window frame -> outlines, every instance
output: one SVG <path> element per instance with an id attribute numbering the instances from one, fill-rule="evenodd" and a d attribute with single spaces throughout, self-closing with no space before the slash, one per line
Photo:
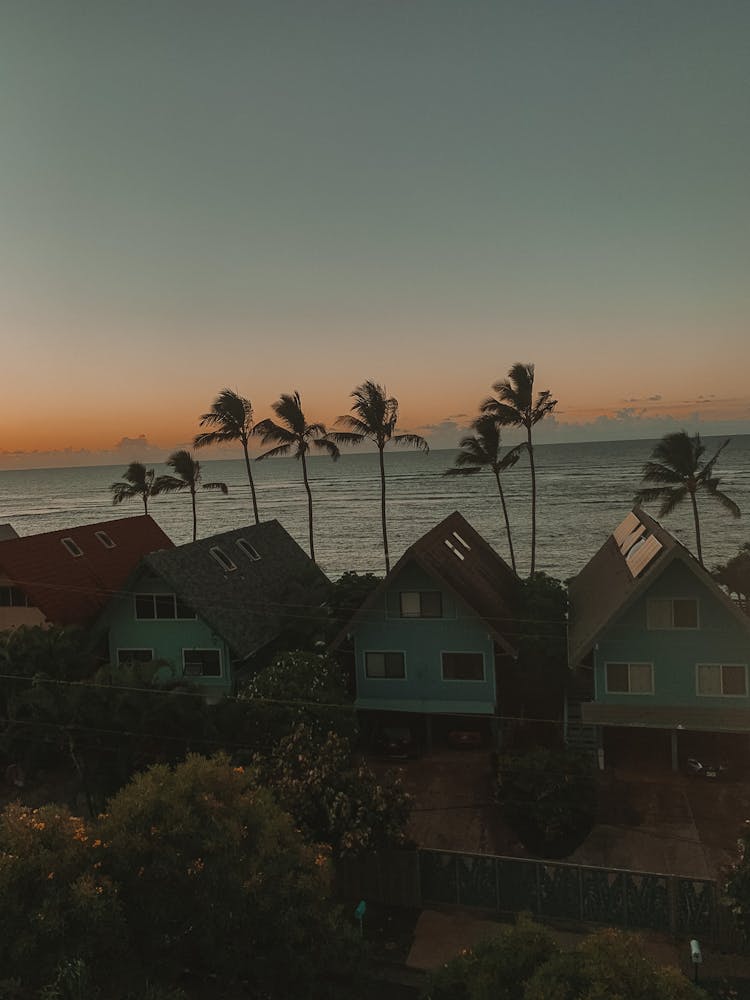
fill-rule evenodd
<path id="1" fill-rule="evenodd" d="M 28 596 L 21 588 L 13 584 L 9 583 L 7 584 L 0 584 L 0 592 L 4 591 L 8 591 L 8 603 L 5 604 L 0 601 L 0 607 L 14 608 L 21 607 L 31 607 Z M 14 600 L 14 596 L 18 596 L 19 594 L 22 599 L 20 601 Z"/>
<path id="2" fill-rule="evenodd" d="M 655 674 L 653 661 L 627 661 L 618 660 L 614 661 L 606 661 L 604 665 L 605 694 L 641 697 L 652 697 L 655 693 Z M 630 691 L 631 685 L 630 675 L 632 666 L 647 666 L 650 668 L 651 686 L 651 691 Z M 608 668 L 611 666 L 628 666 L 628 691 L 610 689 L 609 685 Z"/>
<path id="3" fill-rule="evenodd" d="M 402 650 L 363 650 L 363 661 L 364 675 L 367 680 L 384 681 L 404 681 L 407 679 L 406 660 L 406 653 Z M 389 676 L 386 672 L 382 676 L 370 674 L 368 666 L 368 658 L 372 655 L 376 655 L 385 657 L 389 655 L 397 655 L 401 657 L 401 661 L 403 673 L 399 676 Z M 388 669 L 384 658 L 384 670 Z"/>
<path id="4" fill-rule="evenodd" d="M 443 594 L 441 590 L 437 589 L 422 589 L 418 590 L 399 590 L 399 595 L 398 618 L 415 621 L 418 620 L 438 620 L 444 617 L 443 610 Z M 437 594 L 439 599 L 439 614 L 425 614 L 423 610 L 423 603 L 422 599 L 424 594 Z M 403 599 L 405 595 L 416 595 L 419 597 L 419 614 L 404 614 L 403 607 Z"/>
<path id="5" fill-rule="evenodd" d="M 117 647 L 115 651 L 117 667 L 129 662 L 142 662 L 144 663 L 151 662 L 155 659 L 154 654 L 154 649 L 145 647 Z M 132 661 L 128 660 L 120 660 L 120 654 L 127 652 L 142 652 L 150 654 L 148 660 L 136 660 Z"/>
<path id="6" fill-rule="evenodd" d="M 222 652 L 220 648 L 214 647 L 183 647 L 181 651 L 182 657 L 182 673 L 183 677 L 192 678 L 198 677 L 203 678 L 220 679 L 224 677 Z M 218 663 L 219 671 L 217 674 L 195 673 L 188 673 L 186 669 L 187 664 L 185 658 L 185 653 L 216 653 L 218 657 Z"/>
<path id="7" fill-rule="evenodd" d="M 262 557 L 253 544 L 243 538 L 239 538 L 235 540 L 237 546 L 252 562 L 260 561 Z"/>
<path id="8" fill-rule="evenodd" d="M 748 699 L 748 665 L 745 663 L 706 662 L 696 663 L 695 672 L 695 689 L 697 697 L 706 698 L 729 698 L 733 699 L 742 698 Z M 745 689 L 743 694 L 728 694 L 724 693 L 724 677 L 723 672 L 725 667 L 743 668 L 745 680 Z M 719 668 L 721 681 L 721 693 L 716 694 L 712 693 L 704 693 L 700 691 L 700 668 L 705 667 Z"/>
<path id="9" fill-rule="evenodd" d="M 483 651 L 471 650 L 441 650 L 441 680 L 446 683 L 486 683 L 487 679 L 486 659 Z M 467 678 L 445 677 L 445 656 L 456 656 L 468 655 L 473 656 L 480 656 L 482 661 L 482 678 Z"/>
<path id="10" fill-rule="evenodd" d="M 138 621 L 192 621 L 198 619 L 194 610 L 191 616 L 178 615 L 178 605 L 181 605 L 183 609 L 186 607 L 185 602 L 174 593 L 133 592 L 133 605 L 134 619 Z M 156 602 L 156 598 L 171 598 L 174 612 L 173 616 L 159 616 L 156 612 L 157 607 Z M 142 616 L 138 614 L 138 609 L 137 604 L 138 598 L 150 598 L 152 599 L 152 604 L 154 613 L 153 616 Z"/>
<path id="11" fill-rule="evenodd" d="M 661 598 L 651 598 L 647 599 L 646 617 L 646 626 L 648 631 L 678 631 L 693 632 L 700 629 L 700 603 L 699 598 L 687 597 L 665 597 Z M 675 625 L 675 602 L 693 602 L 695 605 L 695 616 L 696 624 L 693 626 Z M 666 603 L 667 601 L 670 605 L 670 618 L 671 624 L 668 626 L 654 626 L 649 623 L 649 606 L 656 603 Z"/>
<path id="12" fill-rule="evenodd" d="M 112 549 L 116 547 L 116 543 L 106 531 L 99 530 L 94 533 L 96 537 L 105 549 Z"/>
<path id="13" fill-rule="evenodd" d="M 72 536 L 67 536 L 59 540 L 68 553 L 74 558 L 79 558 L 83 556 L 84 552 Z"/>
<path id="14" fill-rule="evenodd" d="M 237 571 L 238 567 L 234 562 L 229 555 L 228 556 L 220 546 L 214 546 L 209 549 L 209 554 L 225 573 L 229 573 Z"/>

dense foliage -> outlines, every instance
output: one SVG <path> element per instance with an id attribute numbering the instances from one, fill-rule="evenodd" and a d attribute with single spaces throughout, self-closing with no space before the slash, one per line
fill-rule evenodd
<path id="1" fill-rule="evenodd" d="M 497 768 L 497 794 L 506 820 L 529 850 L 543 857 L 565 857 L 584 840 L 595 820 L 597 800 L 596 774 L 590 756 L 573 751 L 537 748 L 522 755 L 506 755 L 499 758 Z"/>
<path id="2" fill-rule="evenodd" d="M 746 613 L 750 613 L 750 543 L 744 543 L 736 554 L 728 560 L 726 564 L 719 565 L 713 572 L 713 576 L 720 585 L 726 588 L 730 596 L 735 597 L 741 607 Z"/>

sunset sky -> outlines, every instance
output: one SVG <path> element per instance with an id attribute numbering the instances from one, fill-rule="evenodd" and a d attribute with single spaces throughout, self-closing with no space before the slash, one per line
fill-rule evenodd
<path id="1" fill-rule="evenodd" d="M 0 394 L 0 468 L 104 462 L 156 456 L 192 439 L 199 415 L 225 384 L 250 397 L 261 420 L 279 393 L 299 389 L 309 418 L 329 422 L 349 408 L 348 392 L 367 377 L 382 381 L 400 401 L 403 428 L 423 432 L 436 447 L 452 447 L 495 381 L 516 361 L 535 361 L 538 384 L 559 398 L 558 414 L 539 438 L 554 441 L 656 436 L 672 428 L 750 433 L 750 4 L 745 0 L 336 0 L 127 0 L 4 0 L 0 37 L 0 340 L 3 378 Z"/>

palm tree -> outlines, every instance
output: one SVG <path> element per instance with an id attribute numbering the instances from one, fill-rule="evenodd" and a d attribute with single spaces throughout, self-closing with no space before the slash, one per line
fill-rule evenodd
<path id="1" fill-rule="evenodd" d="M 239 441 L 242 446 L 251 493 L 255 522 L 259 524 L 259 517 L 256 494 L 248 451 L 250 437 L 255 433 L 252 405 L 248 399 L 225 387 L 219 394 L 212 404 L 211 409 L 200 416 L 200 426 L 215 428 L 196 435 L 193 442 L 195 449 L 220 443 Z"/>
<path id="2" fill-rule="evenodd" d="M 194 459 L 187 450 L 178 450 L 171 454 L 166 463 L 177 475 L 159 476 L 154 485 L 153 494 L 168 493 L 188 490 L 191 496 L 193 523 L 193 541 L 197 540 L 197 532 L 196 496 L 198 488 L 209 491 L 220 491 L 225 495 L 229 492 L 226 484 L 222 482 L 215 482 L 203 483 L 200 463 Z"/>
<path id="3" fill-rule="evenodd" d="M 455 459 L 455 467 L 447 470 L 444 476 L 464 476 L 478 474 L 484 469 L 490 470 L 495 476 L 501 502 L 513 571 L 517 572 L 509 520 L 501 478 L 501 473 L 517 464 L 523 446 L 519 445 L 501 454 L 501 440 L 500 425 L 495 417 L 485 414 L 478 417 L 471 425 L 476 433 L 462 438 L 459 443 L 460 452 Z"/>
<path id="4" fill-rule="evenodd" d="M 643 466 L 642 475 L 643 483 L 635 498 L 635 504 L 647 503 L 658 500 L 662 501 L 658 516 L 668 515 L 689 496 L 693 513 L 698 561 L 703 565 L 701 537 L 697 503 L 698 492 L 709 494 L 736 518 L 740 516 L 740 510 L 736 503 L 719 489 L 720 480 L 713 475 L 714 466 L 730 439 L 723 442 L 709 461 L 702 463 L 701 460 L 706 450 L 698 433 L 691 437 L 683 430 L 665 435 L 654 447 L 650 460 Z M 645 483 L 653 483 L 658 485 L 646 488 Z"/>
<path id="5" fill-rule="evenodd" d="M 281 422 L 277 423 L 269 418 L 258 423 L 255 428 L 255 433 L 261 436 L 263 444 L 277 442 L 275 446 L 258 457 L 256 461 L 292 453 L 302 463 L 303 481 L 307 492 L 310 552 L 311 560 L 315 562 L 313 527 L 313 515 L 312 496 L 307 471 L 306 458 L 312 447 L 326 451 L 335 462 L 340 456 L 340 451 L 322 423 L 308 424 L 303 413 L 299 391 L 292 394 L 283 394 L 271 407 Z"/>
<path id="6" fill-rule="evenodd" d="M 113 483 L 109 488 L 113 495 L 112 503 L 117 506 L 126 500 L 140 497 L 144 506 L 144 514 L 148 514 L 148 500 L 155 494 L 154 485 L 154 469 L 147 469 L 142 463 L 134 461 L 130 463 L 123 476 L 124 481 Z"/>
<path id="7" fill-rule="evenodd" d="M 525 445 L 529 456 L 531 479 L 531 559 L 530 576 L 534 576 L 535 568 L 536 536 L 536 483 L 534 453 L 532 439 L 532 428 L 554 410 L 558 400 L 553 399 L 549 390 L 540 391 L 534 400 L 534 364 L 517 362 L 511 368 L 506 379 L 495 383 L 492 388 L 498 397 L 491 397 L 484 401 L 481 407 L 483 413 L 493 416 L 501 426 L 512 426 L 525 428 L 527 437 Z"/>
<path id="8" fill-rule="evenodd" d="M 416 434 L 395 434 L 398 417 L 398 401 L 393 397 L 387 397 L 385 387 L 369 379 L 355 388 L 350 395 L 354 400 L 351 408 L 352 414 L 340 416 L 335 422 L 349 429 L 345 431 L 334 432 L 330 435 L 336 442 L 356 446 L 367 440 L 373 442 L 378 449 L 379 455 L 381 490 L 381 516 L 386 572 L 390 570 L 386 520 L 386 492 L 383 450 L 390 440 L 397 446 L 413 447 L 427 453 L 429 448 L 425 439 Z"/>

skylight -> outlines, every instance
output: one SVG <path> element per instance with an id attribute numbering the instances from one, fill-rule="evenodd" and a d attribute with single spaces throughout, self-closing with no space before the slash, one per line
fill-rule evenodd
<path id="1" fill-rule="evenodd" d="M 77 544 L 74 539 L 70 537 L 60 539 L 62 544 L 73 557 L 81 557 L 83 553 L 82 549 Z"/>
<path id="2" fill-rule="evenodd" d="M 449 539 L 444 540 L 446 546 L 448 547 L 459 560 L 464 561 L 465 557 L 463 553 L 459 551 Z"/>
<path id="3" fill-rule="evenodd" d="M 110 549 L 116 547 L 116 544 L 111 538 L 105 531 L 96 531 L 95 536 L 101 543 L 105 548 Z"/>
<path id="4" fill-rule="evenodd" d="M 237 570 L 237 566 L 225 552 L 220 547 L 214 547 L 209 550 L 210 554 L 219 565 L 227 572 L 229 572 Z"/>
<path id="5" fill-rule="evenodd" d="M 253 561 L 258 561 L 262 558 L 253 545 L 246 540 L 241 538 L 236 541 L 236 545 Z"/>
<path id="6" fill-rule="evenodd" d="M 454 538 L 468 551 L 470 551 L 470 547 L 468 543 L 464 539 L 456 530 L 452 532 Z"/>

